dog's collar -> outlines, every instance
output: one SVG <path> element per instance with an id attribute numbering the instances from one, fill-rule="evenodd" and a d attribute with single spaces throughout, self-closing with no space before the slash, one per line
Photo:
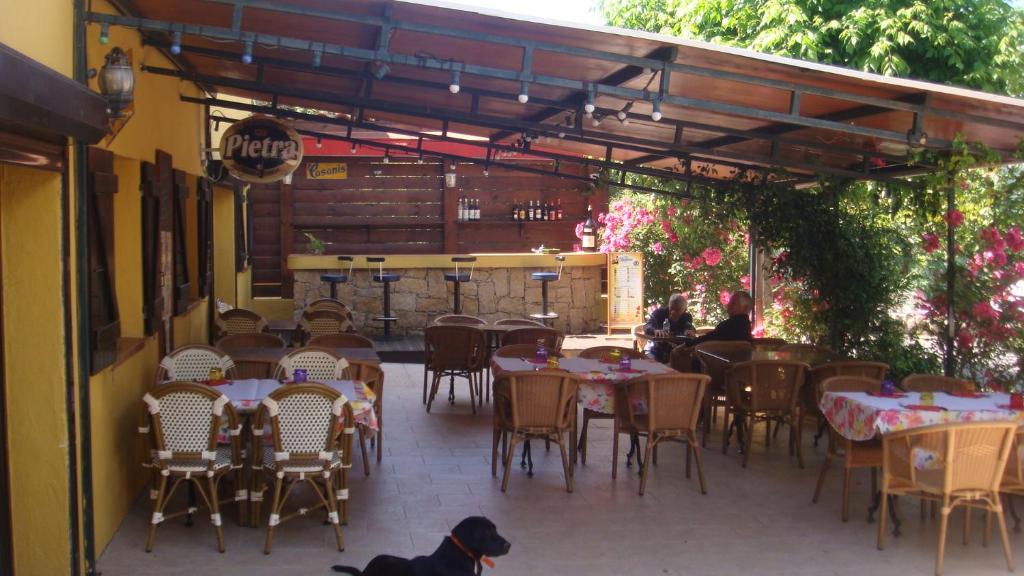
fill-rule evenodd
<path id="1" fill-rule="evenodd" d="M 478 557 L 463 544 L 458 539 L 454 534 L 450 534 L 448 537 L 455 546 L 466 555 L 476 562 L 482 563 L 492 569 L 496 566 L 493 560 L 485 556 Z"/>

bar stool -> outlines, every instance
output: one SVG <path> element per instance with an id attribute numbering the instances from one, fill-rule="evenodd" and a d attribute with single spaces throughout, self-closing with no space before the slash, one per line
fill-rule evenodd
<path id="1" fill-rule="evenodd" d="M 548 283 L 552 281 L 556 281 L 560 279 L 561 274 L 565 259 L 564 255 L 555 256 L 555 260 L 559 262 L 559 267 L 557 272 L 535 272 L 531 273 L 531 280 L 542 282 L 542 312 L 531 314 L 530 317 L 547 323 L 552 320 L 558 318 L 558 314 L 554 312 L 549 312 L 548 287 Z"/>
<path id="2" fill-rule="evenodd" d="M 461 314 L 462 310 L 460 294 L 460 287 L 461 283 L 471 281 L 473 272 L 477 258 L 473 256 L 457 256 L 450 259 L 455 265 L 455 272 L 445 272 L 443 276 L 446 282 L 452 282 L 454 285 L 454 314 Z M 459 271 L 459 264 L 467 262 L 472 263 L 469 273 Z"/>
<path id="3" fill-rule="evenodd" d="M 322 274 L 320 277 L 321 282 L 325 282 L 330 284 L 330 298 L 337 301 L 337 284 L 342 283 L 346 283 L 351 275 L 354 259 L 350 256 L 339 256 L 336 258 L 340 261 L 347 261 L 349 265 L 347 273 L 330 273 Z"/>
<path id="4" fill-rule="evenodd" d="M 390 323 L 399 320 L 391 315 L 390 306 L 390 283 L 401 280 L 401 275 L 393 273 L 385 273 L 383 270 L 384 257 L 366 257 L 367 263 L 378 263 L 378 273 L 372 275 L 372 281 L 382 283 L 383 285 L 383 311 L 382 315 L 374 318 L 374 321 L 382 321 L 384 338 L 389 340 L 390 336 Z"/>

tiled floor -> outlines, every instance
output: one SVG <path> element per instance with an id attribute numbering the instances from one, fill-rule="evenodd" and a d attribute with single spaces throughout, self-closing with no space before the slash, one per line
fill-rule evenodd
<path id="1" fill-rule="evenodd" d="M 487 405 L 476 417 L 470 414 L 465 383 L 457 382 L 457 405 L 439 402 L 428 416 L 421 405 L 422 366 L 387 363 L 386 438 L 383 464 L 371 464 L 371 477 L 363 478 L 358 462 L 353 469 L 351 519 L 345 530 L 347 551 L 335 551 L 332 532 L 317 514 L 280 525 L 271 556 L 262 555 L 264 530 L 238 527 L 229 509 L 225 523 L 227 553 L 217 554 L 211 529 L 204 521 L 186 529 L 179 520 L 161 525 L 153 554 L 143 552 L 149 501 L 141 499 L 98 562 L 104 576 L 182 574 L 252 575 L 257 574 L 329 574 L 332 563 L 362 566 L 377 553 L 409 556 L 431 553 L 452 526 L 467 515 L 485 514 L 512 543 L 511 553 L 486 573 L 509 576 L 542 574 L 635 575 L 845 575 L 932 574 L 938 521 L 920 521 L 916 502 L 902 502 L 903 537 L 890 541 L 885 552 L 875 549 L 876 525 L 864 522 L 869 481 L 865 471 L 855 476 L 850 523 L 839 519 L 840 473 L 831 475 L 821 503 L 810 503 L 824 449 L 804 442 L 807 468 L 800 471 L 780 440 L 766 452 L 762 442 L 753 451 L 749 468 L 741 469 L 738 454 L 721 455 L 718 435 L 713 436 L 704 455 L 710 494 L 701 496 L 696 481 L 683 476 L 684 450 L 672 444 L 662 449 L 658 466 L 652 469 L 646 496 L 637 496 L 638 478 L 621 468 L 617 482 L 610 479 L 611 436 L 607 421 L 598 421 L 592 430 L 588 466 L 577 468 L 576 493 L 565 493 L 557 449 L 547 453 L 535 446 L 535 477 L 515 467 L 508 494 L 500 493 L 500 481 L 490 477 L 490 415 Z M 961 514 L 951 524 L 945 571 L 947 575 L 1006 574 L 997 538 L 986 548 L 981 547 L 981 521 L 976 521 L 971 546 L 961 545 Z M 1014 548 L 1020 554 L 1022 537 L 1010 532 Z"/>

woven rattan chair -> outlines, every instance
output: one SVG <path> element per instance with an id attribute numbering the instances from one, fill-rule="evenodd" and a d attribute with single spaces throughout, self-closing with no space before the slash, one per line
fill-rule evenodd
<path id="1" fill-rule="evenodd" d="M 351 378 L 362 382 L 374 393 L 375 397 L 373 408 L 378 425 L 378 432 L 371 437 L 371 442 L 375 445 L 377 463 L 382 461 L 383 413 L 384 373 L 380 365 L 370 362 L 353 360 L 349 362 L 349 374 Z M 360 444 L 364 467 L 368 476 L 368 459 L 365 444 L 365 437 L 370 434 L 366 426 L 358 423 L 358 428 L 360 436 Z"/>
<path id="2" fill-rule="evenodd" d="M 497 349 L 493 354 L 494 357 L 511 358 L 534 358 L 537 348 L 536 344 L 510 344 L 512 345 L 503 346 Z M 548 351 L 548 357 L 564 358 L 564 356 L 561 352 L 553 351 Z"/>
<path id="3" fill-rule="evenodd" d="M 191 482 L 211 514 L 211 521 L 214 526 L 219 552 L 225 549 L 221 523 L 218 489 L 220 480 L 229 473 L 236 473 L 236 487 L 241 487 L 242 458 L 238 439 L 241 428 L 236 414 L 228 398 L 212 387 L 186 382 L 175 382 L 158 387 L 143 396 L 144 405 L 141 413 L 139 431 L 150 436 L 153 448 L 151 462 L 147 462 L 158 478 L 146 548 L 147 553 L 152 550 L 158 525 L 164 521 L 183 515 L 191 515 L 191 509 L 165 515 L 165 508 L 180 485 Z M 229 445 L 218 447 L 218 432 L 223 424 L 227 425 L 231 441 Z M 236 498 L 241 508 L 241 498 Z"/>
<path id="4" fill-rule="evenodd" d="M 687 446 L 686 477 L 691 477 L 691 456 L 695 456 L 701 493 L 707 492 L 703 469 L 700 447 L 697 441 L 696 431 L 705 389 L 710 377 L 703 374 L 666 374 L 647 377 L 616 388 L 615 438 L 613 444 L 613 464 L 612 477 L 616 477 L 618 458 L 618 438 L 620 434 L 647 437 L 641 468 L 640 496 L 644 494 L 652 456 L 660 442 L 671 439 L 685 442 Z M 638 404 L 646 407 L 646 413 L 637 412 Z"/>
<path id="5" fill-rule="evenodd" d="M 853 376 L 867 378 L 881 382 L 889 368 L 887 363 L 853 360 L 845 360 L 821 364 L 813 367 L 808 371 L 806 384 L 801 390 L 801 401 L 802 417 L 815 420 L 818 430 L 814 439 L 816 447 L 820 437 L 827 429 L 827 424 L 820 409 L 820 405 L 822 396 L 821 383 L 835 376 Z"/>
<path id="6" fill-rule="evenodd" d="M 589 424 L 590 420 L 601 419 L 610 419 L 614 418 L 614 414 L 607 414 L 589 409 L 584 406 L 582 425 L 579 433 L 578 450 L 582 464 L 586 465 L 587 444 Z M 614 350 L 625 356 L 635 359 L 645 359 L 646 357 L 643 353 L 629 348 L 614 346 L 596 346 L 581 351 L 578 356 L 585 359 L 595 359 L 599 360 L 607 357 L 609 353 Z"/>
<path id="7" fill-rule="evenodd" d="M 207 380 L 211 369 L 221 369 L 225 378 L 234 378 L 234 362 L 225 352 L 213 347 L 202 345 L 187 345 L 174 350 L 161 360 L 157 375 L 157 383 L 176 381 L 192 381 Z"/>
<path id="8" fill-rule="evenodd" d="M 278 388 L 263 400 L 257 413 L 254 425 L 254 435 L 258 438 L 269 431 L 273 441 L 272 445 L 261 444 L 254 463 L 259 489 L 253 491 L 261 495 L 256 501 L 256 517 L 258 517 L 263 488 L 268 482 L 273 481 L 272 505 L 268 522 L 264 553 L 270 554 L 275 527 L 283 522 L 321 508 L 326 508 L 328 522 L 333 525 L 338 551 L 344 551 L 344 543 L 337 503 L 348 500 L 347 480 L 342 473 L 350 465 L 350 455 L 354 422 L 351 405 L 345 397 L 333 389 L 321 384 L 297 384 Z M 281 515 L 294 486 L 298 481 L 307 483 L 320 501 L 311 508 L 303 508 L 286 515 Z M 343 475 L 339 486 L 335 481 L 336 475 Z"/>
<path id="9" fill-rule="evenodd" d="M 865 441 L 852 441 L 833 431 L 829 437 L 829 447 L 819 477 L 812 502 L 817 504 L 823 489 L 827 473 L 833 460 L 838 457 L 843 458 L 842 522 L 849 521 L 849 496 L 852 471 L 859 468 L 867 468 L 871 470 L 872 495 L 877 492 L 877 471 L 882 465 L 882 456 L 881 441 L 877 439 Z M 822 392 L 867 392 L 878 394 L 881 388 L 881 380 L 859 376 L 832 376 L 819 384 Z"/>
<path id="10" fill-rule="evenodd" d="M 541 439 L 558 444 L 562 459 L 567 493 L 574 490 L 573 467 L 567 454 L 565 437 L 571 435 L 576 412 L 578 381 L 565 371 L 538 371 L 512 372 L 495 381 L 492 450 L 492 476 L 497 476 L 498 446 L 500 441 L 503 448 L 502 459 L 504 470 L 502 482 L 502 492 L 507 491 L 515 447 L 520 442 L 532 439 Z"/>
<path id="11" fill-rule="evenodd" d="M 675 347 L 669 355 L 669 366 L 673 369 L 679 372 L 688 373 L 694 372 L 695 351 L 695 347 L 691 346 L 680 345 Z"/>
<path id="12" fill-rule="evenodd" d="M 968 393 L 976 392 L 977 387 L 972 381 L 943 376 L 919 374 L 914 374 L 906 377 L 901 381 L 900 386 L 903 390 L 910 392 L 923 392 Z"/>
<path id="13" fill-rule="evenodd" d="M 268 330 L 268 325 L 265 319 L 256 313 L 245 309 L 238 308 L 234 308 L 218 314 L 214 319 L 218 338 L 228 335 L 235 334 L 243 334 L 264 332 Z"/>
<path id="14" fill-rule="evenodd" d="M 536 344 L 538 340 L 543 340 L 548 350 L 556 351 L 560 351 L 564 338 L 564 334 L 560 331 L 552 328 L 534 327 L 524 327 L 511 330 L 502 335 L 501 342 L 501 346 L 506 346 L 512 344 Z"/>
<path id="15" fill-rule="evenodd" d="M 354 326 L 347 316 L 338 311 L 322 309 L 320 310 L 304 312 L 297 325 L 296 331 L 301 342 L 307 343 L 312 338 L 317 336 L 355 332 Z"/>
<path id="16" fill-rule="evenodd" d="M 310 312 L 324 310 L 330 310 L 342 314 L 350 321 L 352 321 L 352 311 L 347 305 L 335 299 L 327 298 L 322 298 L 312 302 L 306 306 L 304 312 Z"/>
<path id="17" fill-rule="evenodd" d="M 426 370 L 432 373 L 430 390 L 426 400 L 426 409 L 429 413 L 440 384 L 441 379 L 447 375 L 450 379 L 449 403 L 454 404 L 454 377 L 465 377 L 469 383 L 472 413 L 476 414 L 476 391 L 482 385 L 484 361 L 486 350 L 486 338 L 484 332 L 476 327 L 456 324 L 457 325 L 437 325 L 429 326 L 424 330 L 425 344 L 425 374 L 424 385 L 426 385 Z"/>
<path id="18" fill-rule="evenodd" d="M 341 333 L 337 334 L 327 334 L 311 337 L 307 346 L 315 346 L 327 348 L 368 348 L 373 349 L 375 346 L 372 340 L 364 336 L 354 333 Z"/>
<path id="19" fill-rule="evenodd" d="M 804 468 L 801 448 L 802 422 L 799 413 L 799 391 L 804 382 L 807 365 L 799 362 L 772 360 L 739 362 L 726 372 L 727 403 L 725 412 L 722 451 L 726 452 L 730 434 L 730 415 L 734 417 L 738 426 L 746 433 L 742 465 L 746 469 L 752 444 L 753 426 L 758 422 L 766 422 L 766 447 L 772 440 L 771 423 L 776 422 L 790 425 L 789 447 L 791 455 L 795 452 L 799 467 Z"/>
<path id="20" fill-rule="evenodd" d="M 531 319 L 513 318 L 509 318 L 507 319 L 500 319 L 494 322 L 494 325 L 499 326 L 515 326 L 532 327 L 536 326 L 541 327 L 545 327 L 543 323 Z"/>
<path id="21" fill-rule="evenodd" d="M 940 502 L 940 525 L 935 574 L 941 576 L 949 516 L 955 507 L 965 506 L 965 527 L 969 527 L 969 511 L 976 507 L 996 516 L 1008 569 L 1013 572 L 1012 555 L 999 494 L 1008 458 L 1018 426 L 1013 422 L 976 422 L 936 425 L 909 429 L 884 435 L 882 439 L 883 459 L 880 519 L 878 529 L 878 549 L 884 549 L 889 496 L 913 496 Z"/>
<path id="22" fill-rule="evenodd" d="M 458 325 L 479 326 L 486 325 L 486 321 L 476 316 L 459 314 L 448 314 L 437 317 L 434 321 L 434 324 L 441 325 Z"/>
<path id="23" fill-rule="evenodd" d="M 1024 496 L 1024 454 L 1021 453 L 1024 446 L 1024 427 L 1018 427 L 1014 440 L 1014 444 L 1009 454 L 1006 469 L 999 489 L 1005 496 L 1004 500 L 1008 503 L 1010 511 L 1015 523 L 1014 528 L 1016 532 L 1020 531 L 1020 519 L 1016 512 L 1012 498 L 1014 496 Z"/>
<path id="24" fill-rule="evenodd" d="M 692 352 L 694 358 L 699 360 L 702 372 L 712 377 L 706 389 L 703 407 L 703 432 L 702 445 L 706 446 L 707 438 L 710 434 L 712 424 L 716 418 L 717 408 L 726 406 L 726 385 L 725 373 L 729 367 L 729 363 L 708 358 L 698 352 L 705 350 L 712 353 L 717 352 L 742 353 L 753 351 L 750 342 L 738 341 L 710 341 L 695 345 Z M 728 430 L 728 422 L 726 422 L 726 430 Z"/>
<path id="25" fill-rule="evenodd" d="M 751 343 L 754 348 L 764 350 L 777 350 L 788 344 L 786 340 L 781 338 L 773 338 L 764 337 L 760 338 L 752 338 Z"/>
<path id="26" fill-rule="evenodd" d="M 304 347 L 290 352 L 280 360 L 274 377 L 278 379 L 294 380 L 294 369 L 302 369 L 306 370 L 308 380 L 321 382 L 329 380 L 337 380 L 348 379 L 348 362 L 330 349 L 314 347 Z"/>

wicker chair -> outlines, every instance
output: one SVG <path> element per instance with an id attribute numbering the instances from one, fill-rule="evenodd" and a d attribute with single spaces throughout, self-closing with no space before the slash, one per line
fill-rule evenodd
<path id="1" fill-rule="evenodd" d="M 349 374 L 351 378 L 362 382 L 374 393 L 375 398 L 373 409 L 378 425 L 378 432 L 371 436 L 371 443 L 375 445 L 377 462 L 380 463 L 382 459 L 383 415 L 384 373 L 380 365 L 370 362 L 354 360 L 349 362 Z M 366 475 L 369 475 L 368 466 L 368 460 L 365 442 L 365 437 L 370 435 L 366 426 L 362 424 L 358 424 L 360 446 Z"/>
<path id="2" fill-rule="evenodd" d="M 578 450 L 582 464 L 586 464 L 588 430 L 590 420 L 599 419 L 613 419 L 614 415 L 591 410 L 583 407 L 583 419 L 578 442 Z M 606 357 L 610 352 L 614 350 L 625 356 L 635 359 L 645 359 L 646 357 L 642 352 L 638 352 L 633 349 L 615 346 L 599 346 L 586 349 L 580 352 L 578 356 L 585 359 L 601 359 Z"/>
<path id="3" fill-rule="evenodd" d="M 245 309 L 238 308 L 234 308 L 220 313 L 214 318 L 218 338 L 228 335 L 237 334 L 247 334 L 264 332 L 269 329 L 267 322 L 263 317 L 256 313 Z"/>
<path id="4" fill-rule="evenodd" d="M 824 485 L 826 476 L 832 462 L 837 457 L 842 457 L 844 470 L 842 496 L 842 521 L 847 523 L 849 516 L 849 496 L 852 471 L 859 468 L 869 468 L 871 472 L 872 495 L 877 492 L 877 471 L 882 465 L 882 450 L 880 440 L 874 439 L 866 441 L 852 441 L 834 432 L 829 435 L 829 446 L 811 503 L 818 503 Z M 859 376 L 833 376 L 820 383 L 819 387 L 822 393 L 829 392 L 868 392 L 878 394 L 881 388 L 881 380 Z"/>
<path id="5" fill-rule="evenodd" d="M 510 330 L 501 337 L 501 346 L 513 344 L 536 344 L 538 340 L 544 340 L 545 345 L 549 350 L 560 351 L 564 338 L 564 334 L 560 331 L 552 328 L 540 327 L 524 327 Z"/>
<path id="6" fill-rule="evenodd" d="M 711 377 L 701 374 L 668 374 L 646 377 L 616 389 L 615 437 L 613 444 L 613 464 L 612 477 L 616 476 L 618 457 L 618 438 L 620 434 L 647 437 L 641 468 L 640 496 L 644 494 L 652 455 L 661 441 L 672 439 L 687 443 L 686 478 L 691 476 L 691 456 L 695 456 L 701 493 L 707 493 L 700 450 L 696 435 L 697 425 L 706 386 Z M 637 413 L 635 401 L 646 403 L 647 413 Z"/>
<path id="7" fill-rule="evenodd" d="M 534 356 L 537 348 L 536 344 L 510 344 L 512 345 L 503 346 L 497 349 L 493 354 L 494 357 L 511 358 L 530 358 Z M 564 356 L 561 352 L 555 351 L 548 351 L 548 357 L 564 358 Z"/>
<path id="8" fill-rule="evenodd" d="M 315 346 L 327 348 L 368 348 L 372 349 L 376 346 L 372 340 L 364 336 L 354 333 L 340 333 L 336 334 L 327 334 L 311 337 L 307 346 Z"/>
<path id="9" fill-rule="evenodd" d="M 913 496 L 939 502 L 941 515 L 935 574 L 941 576 L 949 516 L 956 506 L 965 506 L 965 527 L 969 527 L 969 513 L 972 508 L 979 508 L 996 517 L 1008 570 L 1013 571 L 1012 557 L 999 490 L 1018 425 L 1013 422 L 977 422 L 971 423 L 943 424 L 909 429 L 884 435 L 882 439 L 883 461 L 880 520 L 878 528 L 878 549 L 884 549 L 889 496 Z"/>
<path id="10" fill-rule="evenodd" d="M 273 445 L 260 444 L 263 450 L 257 452 L 253 468 L 258 474 L 256 493 L 261 497 L 255 501 L 255 517 L 259 517 L 259 508 L 264 487 L 273 478 L 272 506 L 267 527 L 264 554 L 271 553 L 274 529 L 278 524 L 317 509 L 326 508 L 328 522 L 333 525 L 338 551 L 345 550 L 337 503 L 347 504 L 348 495 L 346 469 L 352 465 L 350 456 L 354 423 L 351 405 L 343 395 L 323 384 L 298 384 L 278 388 L 263 400 L 256 414 L 254 433 L 258 438 L 269 428 Z M 287 515 L 281 514 L 296 482 L 306 482 L 320 501 L 311 508 L 302 508 Z"/>
<path id="11" fill-rule="evenodd" d="M 826 347 L 805 343 L 791 343 L 783 345 L 779 349 L 779 351 L 805 352 L 818 353 L 832 353 L 832 350 Z"/>
<path id="12" fill-rule="evenodd" d="M 433 324 L 440 325 L 457 325 L 480 326 L 485 325 L 488 323 L 482 319 L 472 315 L 454 314 L 446 314 L 436 318 Z"/>
<path id="13" fill-rule="evenodd" d="M 706 446 L 707 438 L 711 431 L 711 427 L 716 417 L 717 407 L 726 405 L 726 383 L 725 374 L 730 364 L 707 358 L 698 352 L 705 351 L 712 353 L 721 352 L 749 353 L 753 350 L 749 342 L 739 341 L 708 341 L 692 347 L 693 356 L 699 360 L 702 372 L 711 376 L 711 380 L 705 391 L 705 396 L 702 409 L 703 413 L 703 431 L 702 446 Z M 725 429 L 728 430 L 728 422 Z"/>
<path id="14" fill-rule="evenodd" d="M 853 376 L 867 378 L 881 382 L 889 368 L 888 364 L 877 362 L 850 360 L 830 362 L 812 367 L 808 372 L 806 385 L 801 389 L 801 401 L 802 417 L 815 420 L 818 430 L 814 438 L 815 446 L 823 433 L 827 430 L 827 425 L 820 409 L 820 405 L 822 396 L 821 383 L 835 376 Z"/>
<path id="15" fill-rule="evenodd" d="M 1014 528 L 1015 532 L 1019 532 L 1021 522 L 1016 512 L 1013 502 L 1012 497 L 1024 495 L 1024 459 L 1021 449 L 1024 444 L 1024 427 L 1019 427 L 1015 435 L 1014 444 L 1010 452 L 1004 475 L 999 490 L 1004 494 L 1015 523 Z"/>
<path id="16" fill-rule="evenodd" d="M 314 347 L 304 347 L 290 352 L 280 360 L 275 375 L 276 379 L 294 380 L 294 369 L 306 369 L 308 381 L 320 381 L 348 379 L 348 362 L 329 349 Z"/>
<path id="17" fill-rule="evenodd" d="M 157 374 L 157 383 L 176 381 L 188 381 L 207 380 L 211 369 L 220 369 L 226 378 L 234 378 L 234 362 L 227 354 L 216 348 L 203 345 L 187 345 L 174 350 L 161 360 Z"/>
<path id="18" fill-rule="evenodd" d="M 216 341 L 215 347 L 222 350 L 228 350 L 238 348 L 285 348 L 287 345 L 284 340 L 275 334 L 265 333 L 253 333 L 251 334 L 237 334 L 225 336 Z"/>
<path id="19" fill-rule="evenodd" d="M 777 350 L 788 344 L 786 340 L 781 338 L 771 338 L 764 337 L 760 338 L 752 338 L 751 343 L 754 348 L 765 350 Z"/>
<path id="20" fill-rule="evenodd" d="M 317 336 L 355 332 L 355 328 L 347 316 L 337 311 L 323 310 L 305 311 L 297 324 L 296 331 L 301 342 L 308 343 L 309 339 Z"/>
<path id="21" fill-rule="evenodd" d="M 802 420 L 799 415 L 799 391 L 804 381 L 807 365 L 799 362 L 772 360 L 739 362 L 727 371 L 726 378 L 727 403 L 725 411 L 722 450 L 726 452 L 730 434 L 730 415 L 734 416 L 740 428 L 746 432 L 742 466 L 746 468 L 750 453 L 754 424 L 761 421 L 766 423 L 766 445 L 770 445 L 772 437 L 771 422 L 790 424 L 789 446 L 791 455 L 795 452 L 799 467 L 804 468 L 801 448 Z"/>
<path id="22" fill-rule="evenodd" d="M 220 480 L 229 473 L 235 473 L 236 487 L 242 487 L 242 459 L 239 441 L 240 427 L 238 417 L 228 398 L 212 387 L 186 382 L 175 382 L 158 387 L 143 396 L 144 405 L 140 417 L 139 432 L 150 435 L 152 446 L 152 461 L 147 463 L 158 479 L 146 547 L 147 552 L 152 550 L 158 525 L 162 522 L 183 515 L 191 515 L 191 509 L 165 515 L 166 506 L 182 483 L 192 483 L 203 502 L 210 511 L 220 552 L 225 550 L 221 521 L 218 488 Z M 229 445 L 218 446 L 218 433 L 222 424 L 227 424 L 231 440 Z M 241 510 L 242 498 L 236 498 Z"/>
<path id="23" fill-rule="evenodd" d="M 428 414 L 443 377 L 448 376 L 450 380 L 449 402 L 454 404 L 454 377 L 465 377 L 469 383 L 472 413 L 476 414 L 476 393 L 482 385 L 484 361 L 486 350 L 486 338 L 484 332 L 474 326 L 458 325 L 437 325 L 429 326 L 424 330 L 425 342 L 425 354 L 424 393 L 426 394 L 426 374 L 428 370 L 432 373 L 431 386 L 425 402 Z"/>
<path id="24" fill-rule="evenodd" d="M 695 347 L 691 346 L 680 345 L 675 347 L 670 354 L 669 359 L 669 366 L 676 371 L 684 373 L 694 373 Z"/>
<path id="25" fill-rule="evenodd" d="M 906 377 L 901 381 L 900 386 L 903 390 L 910 392 L 923 392 L 927 391 L 934 392 L 957 393 L 971 393 L 976 392 L 977 387 L 973 382 L 966 380 L 934 375 L 914 374 Z"/>
<path id="26" fill-rule="evenodd" d="M 529 319 L 520 319 L 510 318 L 508 319 L 500 319 L 494 322 L 494 325 L 499 326 L 516 326 L 531 327 L 536 326 L 541 327 L 545 327 L 543 323 Z"/>
<path id="27" fill-rule="evenodd" d="M 533 439 L 541 439 L 558 444 L 562 459 L 567 493 L 574 490 L 573 467 L 566 450 L 565 437 L 571 435 L 576 412 L 578 381 L 565 371 L 537 371 L 513 372 L 495 382 L 492 449 L 492 476 L 497 476 L 498 445 L 500 440 L 503 449 L 502 456 L 504 471 L 502 482 L 502 493 L 507 491 L 515 446 L 520 442 Z"/>
<path id="28" fill-rule="evenodd" d="M 715 327 L 713 326 L 702 325 L 704 326 L 699 326 L 695 328 L 695 333 L 697 337 L 703 336 L 713 331 L 714 331 Z"/>
<path id="29" fill-rule="evenodd" d="M 353 318 L 351 309 L 343 303 L 335 299 L 327 298 L 322 298 L 312 302 L 305 307 L 304 312 L 311 312 L 323 310 L 328 310 L 342 314 L 351 322 Z"/>

